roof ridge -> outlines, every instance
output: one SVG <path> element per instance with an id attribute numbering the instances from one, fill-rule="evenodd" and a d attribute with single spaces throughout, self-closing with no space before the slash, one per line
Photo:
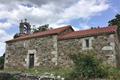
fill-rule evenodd
<path id="1" fill-rule="evenodd" d="M 45 31 L 35 33 L 23 36 L 16 38 L 5 42 L 10 42 L 17 41 L 21 40 L 28 39 L 36 37 L 41 37 L 49 35 L 59 34 L 63 31 L 69 28 L 73 28 L 69 25 L 65 26 L 53 29 Z"/>
<path id="2" fill-rule="evenodd" d="M 117 27 L 115 26 L 109 26 L 105 27 L 101 27 L 93 29 L 79 30 L 80 31 L 84 31 L 93 30 L 97 30 L 110 28 L 112 27 L 113 28 Z"/>
<path id="3" fill-rule="evenodd" d="M 44 31 L 38 32 L 36 32 L 32 34 L 29 35 L 31 35 L 44 32 L 52 31 L 53 30 L 66 28 L 71 27 L 70 25 L 66 25 L 66 26 L 55 28 Z"/>
<path id="4" fill-rule="evenodd" d="M 66 35 L 60 36 L 59 35 L 59 39 L 64 39 L 76 37 L 83 37 L 92 35 L 96 35 L 106 33 L 112 33 L 116 31 L 117 27 L 113 26 L 106 26 L 108 27 L 104 27 L 92 29 L 81 30 L 68 33 Z"/>

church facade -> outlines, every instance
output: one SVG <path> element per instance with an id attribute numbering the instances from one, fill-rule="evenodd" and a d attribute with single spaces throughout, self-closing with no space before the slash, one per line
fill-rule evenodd
<path id="1" fill-rule="evenodd" d="M 119 55 L 120 51 L 119 50 L 119 28 L 116 26 L 112 26 L 101 28 L 92 29 L 76 31 L 70 26 L 64 26 L 64 27 L 53 29 L 41 32 L 39 32 L 31 34 L 25 34 L 11 40 L 7 41 L 6 42 L 5 62 L 4 67 L 5 69 L 12 68 L 12 69 L 17 68 L 21 69 L 22 68 L 40 68 L 42 67 L 53 68 L 57 66 L 58 68 L 58 66 L 62 68 L 66 67 L 71 67 L 71 66 L 73 63 L 71 59 L 69 57 L 70 54 L 74 54 L 88 50 L 93 50 L 95 51 L 102 56 L 105 62 L 113 66 L 119 66 Z M 20 31 L 24 32 L 23 30 Z"/>

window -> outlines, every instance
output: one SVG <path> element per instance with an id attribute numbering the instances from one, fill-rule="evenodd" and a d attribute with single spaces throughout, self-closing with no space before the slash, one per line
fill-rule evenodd
<path id="1" fill-rule="evenodd" d="M 92 49 L 92 40 L 95 38 L 91 37 L 87 37 L 89 38 L 83 38 L 82 41 L 83 41 L 82 44 L 82 50 L 91 49 Z"/>
<path id="2" fill-rule="evenodd" d="M 87 49 L 88 48 L 89 48 L 90 43 L 89 45 L 89 39 L 86 39 L 85 41 Z"/>

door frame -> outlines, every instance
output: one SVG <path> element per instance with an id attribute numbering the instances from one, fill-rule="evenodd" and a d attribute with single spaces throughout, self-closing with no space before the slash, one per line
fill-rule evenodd
<path id="1" fill-rule="evenodd" d="M 34 67 L 37 61 L 36 60 L 36 50 L 34 49 L 32 50 L 28 50 L 27 57 L 25 61 L 26 61 L 26 65 L 28 69 L 29 67 L 29 56 L 30 54 L 34 54 Z"/>
<path id="2" fill-rule="evenodd" d="M 29 68 L 34 68 L 35 65 L 35 57 L 34 54 L 29 54 Z M 31 59 L 32 59 L 31 56 L 33 57 L 33 61 L 31 62 Z M 34 65 L 31 65 L 31 63 Z M 33 63 L 32 62 L 33 62 Z"/>

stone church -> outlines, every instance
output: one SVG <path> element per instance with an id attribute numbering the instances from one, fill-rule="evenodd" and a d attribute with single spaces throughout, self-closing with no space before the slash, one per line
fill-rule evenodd
<path id="1" fill-rule="evenodd" d="M 86 51 L 87 50 L 93 50 L 97 52 L 99 54 L 101 54 L 105 62 L 113 66 L 119 66 L 120 64 L 119 59 L 120 54 L 119 49 L 120 49 L 120 45 L 119 40 L 120 42 L 119 33 L 120 29 L 116 26 L 111 26 L 100 28 L 96 28 L 84 30 L 74 31 L 74 29 L 70 25 L 54 29 L 51 29 L 46 31 L 34 33 L 31 33 L 31 28 L 30 24 L 26 21 L 24 22 L 22 21 L 19 26 L 20 32 L 18 35 L 20 37 L 17 37 L 11 40 L 7 41 L 6 42 L 5 60 L 4 67 L 6 69 L 10 68 L 11 69 L 20 68 L 24 69 L 25 68 L 38 68 L 42 67 L 53 68 L 57 66 L 61 67 L 69 67 L 73 64 L 71 59 L 69 57 L 70 54 L 72 54 Z"/>

